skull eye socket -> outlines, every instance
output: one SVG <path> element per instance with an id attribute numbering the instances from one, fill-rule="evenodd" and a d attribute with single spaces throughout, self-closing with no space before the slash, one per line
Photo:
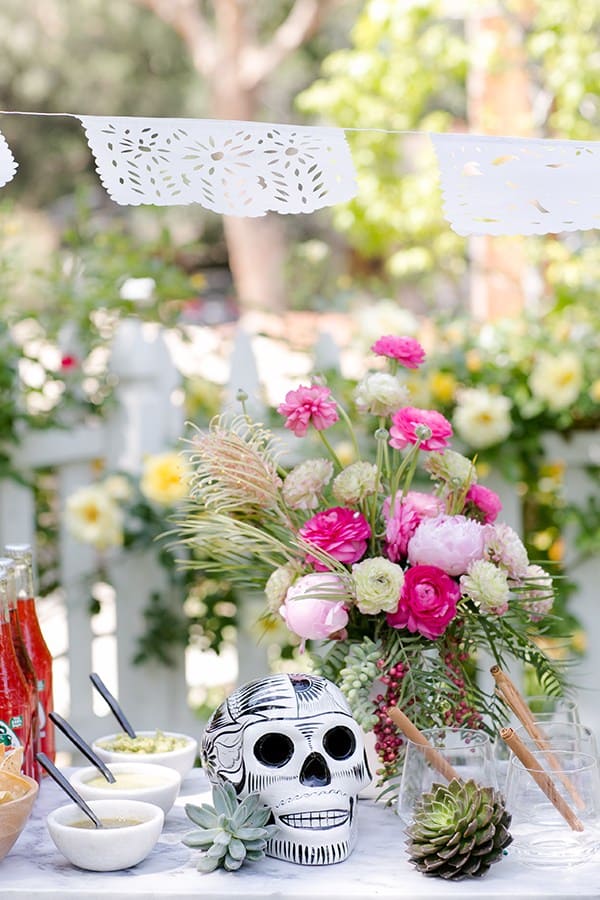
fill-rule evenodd
<path id="1" fill-rule="evenodd" d="M 253 749 L 254 754 L 257 760 L 263 764 L 270 767 L 282 767 L 293 757 L 294 747 L 292 740 L 286 735 L 279 733 L 270 733 L 259 738 L 256 742 Z"/>
<path id="2" fill-rule="evenodd" d="M 328 755 L 337 760 L 341 760 L 349 758 L 354 753 L 356 746 L 356 740 L 355 736 L 351 730 L 343 726 L 338 726 L 329 730 L 323 737 L 323 746 Z"/>

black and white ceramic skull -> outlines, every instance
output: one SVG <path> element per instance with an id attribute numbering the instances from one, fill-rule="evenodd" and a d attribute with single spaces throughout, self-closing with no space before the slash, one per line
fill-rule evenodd
<path id="1" fill-rule="evenodd" d="M 347 857 L 355 845 L 357 834 L 357 799 L 359 791 L 370 783 L 371 778 L 365 754 L 362 730 L 353 718 L 345 697 L 333 683 L 319 676 L 278 674 L 249 682 L 234 691 L 214 712 L 207 725 L 201 741 L 201 758 L 207 774 L 214 784 L 231 781 L 240 799 L 256 791 L 272 811 L 273 821 L 278 827 L 278 834 L 268 842 L 267 855 L 302 864 L 319 865 L 339 862 Z"/>

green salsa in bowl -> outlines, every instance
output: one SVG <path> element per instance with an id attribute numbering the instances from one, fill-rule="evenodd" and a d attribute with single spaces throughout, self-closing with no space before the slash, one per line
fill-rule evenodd
<path id="1" fill-rule="evenodd" d="M 135 738 L 131 738 L 125 732 L 111 734 L 97 738 L 91 745 L 96 752 L 107 764 L 132 761 L 163 765 L 177 770 L 183 779 L 193 767 L 198 753 L 198 746 L 195 738 L 180 733 L 156 730 L 149 731 L 138 731 Z"/>

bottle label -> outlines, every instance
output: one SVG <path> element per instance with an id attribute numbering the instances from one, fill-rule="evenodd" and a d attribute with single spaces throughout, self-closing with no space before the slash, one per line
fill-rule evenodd
<path id="1" fill-rule="evenodd" d="M 43 705 L 40 700 L 38 703 L 38 714 L 39 730 L 40 738 L 46 736 L 46 723 L 47 719 L 45 710 Z"/>
<path id="2" fill-rule="evenodd" d="M 20 721 L 13 727 L 17 727 L 22 724 L 22 717 L 19 716 L 10 718 L 10 725 L 0 719 L 0 743 L 6 747 L 21 747 L 21 742 L 11 727 L 18 719 Z"/>

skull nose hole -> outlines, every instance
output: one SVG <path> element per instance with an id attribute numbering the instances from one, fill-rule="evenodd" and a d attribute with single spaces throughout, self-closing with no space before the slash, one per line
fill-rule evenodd
<path id="1" fill-rule="evenodd" d="M 307 757 L 302 767 L 299 778 L 300 782 L 304 785 L 313 787 L 328 785 L 331 780 L 330 771 L 324 758 L 320 753 L 312 752 Z"/>

